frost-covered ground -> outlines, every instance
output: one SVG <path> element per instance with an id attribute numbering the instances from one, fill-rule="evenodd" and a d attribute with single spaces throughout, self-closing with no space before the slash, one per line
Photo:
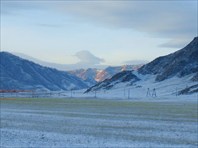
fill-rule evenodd
<path id="1" fill-rule="evenodd" d="M 196 93 L 188 95 L 181 95 L 178 97 L 179 92 L 184 89 L 190 86 L 197 85 L 197 82 L 192 82 L 191 80 L 193 75 L 180 78 L 176 77 L 173 77 L 169 79 L 165 80 L 161 82 L 156 82 L 155 80 L 156 76 L 154 75 L 144 75 L 136 74 L 141 80 L 136 82 L 132 84 L 129 83 L 131 82 L 120 83 L 122 82 L 116 83 L 116 81 L 115 81 L 112 88 L 108 90 L 109 89 L 103 89 L 103 88 L 96 91 L 96 92 L 92 91 L 88 93 L 82 95 L 91 96 L 95 96 L 95 92 L 96 93 L 96 97 L 101 98 L 108 98 L 113 99 L 111 98 L 118 99 L 130 99 L 135 100 L 133 99 L 144 100 L 149 100 L 155 97 L 152 97 L 153 91 L 154 88 L 155 90 L 156 96 L 155 98 L 159 100 L 178 100 L 183 99 L 185 100 L 190 99 L 190 100 L 194 99 L 198 99 L 198 93 Z M 150 95 L 148 98 L 147 94 L 149 88 Z M 82 96 L 79 92 L 78 97 Z"/>
<path id="2" fill-rule="evenodd" d="M 90 98 L 107 99 L 128 100 L 135 100 L 150 101 L 154 100 L 163 101 L 182 101 L 180 100 L 187 101 L 194 101 L 198 100 L 198 93 L 196 93 L 185 95 L 176 95 L 182 90 L 190 86 L 197 85 L 197 82 L 194 82 L 190 81 L 193 75 L 191 76 L 182 77 L 182 78 L 175 77 L 165 80 L 161 82 L 156 82 L 155 79 L 156 76 L 152 75 L 145 75 L 143 76 L 136 74 L 142 80 L 130 85 L 130 82 L 122 83 L 118 83 L 114 85 L 111 89 L 103 89 L 103 88 L 96 91 L 91 91 L 88 93 L 83 93 L 87 90 L 85 89 L 81 90 L 61 91 L 37 90 L 33 92 L 8 93 L 0 93 L 0 98 L 8 97 L 22 98 L 20 97 L 27 98 L 66 98 L 70 97 L 79 98 Z M 156 97 L 152 97 L 153 91 L 153 89 L 155 89 Z M 147 96 L 148 89 L 149 87 L 150 96 Z"/>
<path id="3" fill-rule="evenodd" d="M 171 99 L 165 101 L 161 101 L 152 98 L 145 100 L 132 99 L 128 100 L 98 99 L 89 98 L 85 99 L 69 98 L 65 99 L 61 98 L 1 98 L 1 133 L 0 146 L 3 147 L 198 147 L 197 136 L 198 136 L 197 115 L 197 102 L 195 98 L 187 101 L 184 98 L 178 101 Z"/>

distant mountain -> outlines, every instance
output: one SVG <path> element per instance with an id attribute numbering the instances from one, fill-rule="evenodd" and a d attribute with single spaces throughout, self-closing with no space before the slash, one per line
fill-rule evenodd
<path id="1" fill-rule="evenodd" d="M 97 74 L 97 69 L 93 68 L 90 68 L 86 69 L 79 69 L 71 71 L 67 71 L 70 73 L 80 78 L 85 81 L 88 86 L 91 86 L 96 84 L 97 83 L 95 79 L 95 78 Z"/>
<path id="2" fill-rule="evenodd" d="M 157 58 L 151 62 L 147 64 L 146 64 L 140 68 L 135 72 L 133 71 L 125 73 L 120 72 L 112 77 L 112 79 L 107 79 L 103 81 L 88 89 L 86 92 L 103 89 L 107 89 L 114 88 L 119 85 L 123 87 L 128 85 L 132 85 L 134 84 L 134 82 L 137 87 L 144 87 L 145 82 L 146 80 L 148 84 L 149 78 L 150 80 L 149 85 L 155 83 L 159 86 L 160 84 L 158 83 L 164 83 L 165 80 L 169 80 L 171 78 L 177 78 L 174 80 L 178 82 L 173 85 L 175 85 L 179 86 L 179 84 L 183 85 L 184 81 L 183 77 L 185 77 L 185 82 L 186 85 L 190 84 L 190 86 L 186 86 L 185 88 L 181 88 L 180 93 L 181 94 L 198 92 L 198 84 L 197 86 L 198 78 L 198 37 L 195 37 L 187 46 L 180 50 L 171 54 Z M 123 81 L 121 80 L 126 77 L 132 78 L 127 81 Z M 188 80 L 186 77 L 189 77 Z M 133 83 L 131 84 L 131 80 Z M 153 80 L 154 77 L 154 82 Z"/>
<path id="3" fill-rule="evenodd" d="M 0 52 L 0 89 L 15 89 L 34 90 L 38 89 L 57 90 L 64 90 L 79 89 L 86 88 L 87 86 L 82 80 L 77 77 L 66 72 L 60 71 L 57 70 L 52 68 L 44 67 L 33 62 L 26 60 L 14 55 L 7 52 Z"/>
<path id="4" fill-rule="evenodd" d="M 125 71 L 131 70 L 135 70 L 139 69 L 142 65 L 140 64 L 138 65 L 131 65 L 115 66 L 110 66 L 102 70 L 97 69 L 95 68 L 81 69 L 70 71 L 69 72 L 84 80 L 89 86 L 93 86 L 94 85 L 98 82 L 105 81 L 103 80 L 111 78 L 114 75 L 120 72 Z"/>
<path id="5" fill-rule="evenodd" d="M 113 77 L 109 79 L 105 79 L 104 81 L 100 82 L 93 86 L 88 89 L 85 93 L 91 91 L 93 91 L 98 90 L 102 88 L 102 89 L 106 89 L 106 90 L 110 89 L 117 84 L 120 83 L 130 82 L 129 86 L 130 85 L 131 85 L 135 82 L 139 81 L 140 79 L 132 73 L 134 72 L 132 71 L 123 71 L 121 72 L 120 72 L 114 75 Z"/>
<path id="6" fill-rule="evenodd" d="M 147 74 L 152 74 L 157 75 L 156 77 L 156 81 L 162 81 L 166 79 L 170 78 L 174 76 L 183 77 L 183 76 L 197 72 L 198 72 L 198 37 L 195 37 L 187 46 L 180 50 L 174 53 L 170 54 L 169 55 L 160 57 L 149 63 L 145 65 L 138 70 L 138 72 L 144 75 Z"/>
<path id="7" fill-rule="evenodd" d="M 137 70 L 143 65 L 141 64 L 137 65 L 131 65 L 115 66 L 110 66 L 103 70 L 97 72 L 97 74 L 95 80 L 98 82 L 100 82 L 106 79 L 108 79 L 112 77 L 114 75 L 120 72 L 125 71 L 133 70 Z"/>

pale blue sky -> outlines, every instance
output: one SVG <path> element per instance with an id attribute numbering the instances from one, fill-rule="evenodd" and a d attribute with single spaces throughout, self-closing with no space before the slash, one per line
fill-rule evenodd
<path id="1" fill-rule="evenodd" d="M 163 55 L 173 52 L 183 47 L 197 35 L 197 1 L 155 1 L 104 1 L 100 2 L 96 1 L 78 1 L 74 2 L 68 1 L 39 1 L 35 2 L 31 1 L 7 1 L 3 0 L 1 3 L 1 50 L 23 53 L 45 61 L 57 63 L 71 64 L 79 62 L 89 62 L 94 64 L 117 65 L 121 65 L 127 61 L 140 60 L 152 60 L 157 57 Z M 79 53 L 83 55 L 79 57 Z"/>

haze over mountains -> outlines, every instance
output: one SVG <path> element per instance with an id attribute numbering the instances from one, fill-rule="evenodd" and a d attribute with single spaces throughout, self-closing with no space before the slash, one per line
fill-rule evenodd
<path id="1" fill-rule="evenodd" d="M 72 71 L 75 73 L 76 70 L 80 70 L 85 69 L 83 70 L 93 69 L 102 70 L 107 68 L 108 67 L 112 67 L 116 69 L 122 65 L 121 67 L 131 66 L 135 68 L 147 63 L 149 62 L 146 60 L 135 60 L 125 61 L 120 64 L 117 66 L 107 65 L 101 64 L 97 61 L 99 63 L 93 63 L 93 61 L 98 60 L 96 59 L 101 60 L 90 52 L 85 50 L 77 52 L 74 56 L 73 54 L 73 56 L 79 59 L 79 62 L 77 62 L 73 64 L 64 64 L 49 62 L 42 60 L 39 59 L 23 53 L 15 52 L 11 52 L 11 53 L 24 59 L 27 59 L 35 63 L 39 64 L 43 66 L 54 68 L 58 69 L 56 70 L 67 71 Z M 82 54 L 85 56 L 80 56 L 80 54 Z"/>
<path id="2" fill-rule="evenodd" d="M 33 57 L 22 53 L 15 52 L 11 53 L 13 54 L 20 57 L 24 59 L 27 59 L 33 62 L 43 66 L 54 68 L 58 69 L 56 70 L 66 71 L 66 69 L 71 69 L 72 67 L 72 65 L 59 64 L 57 63 L 47 62 Z"/>
<path id="3" fill-rule="evenodd" d="M 198 37 L 195 37 L 187 46 L 180 50 L 171 54 L 157 58 L 151 62 L 145 65 L 138 69 L 138 71 L 121 72 L 117 74 L 111 78 L 103 81 L 88 89 L 86 92 L 102 90 L 106 90 L 118 87 L 121 85 L 122 87 L 135 85 L 138 87 L 144 87 L 144 82 L 146 82 L 146 80 L 154 80 L 150 83 L 156 84 L 163 83 L 167 85 L 167 81 L 172 78 L 175 78 L 177 82 L 177 86 L 173 86 L 175 87 L 182 86 L 184 83 L 183 77 L 185 80 L 186 85 L 191 85 L 180 90 L 180 93 L 191 93 L 198 92 Z"/>
<path id="4" fill-rule="evenodd" d="M 129 65 L 112 67 L 108 67 L 102 70 L 99 70 L 95 68 L 81 69 L 69 71 L 60 71 L 56 69 L 42 66 L 33 62 L 21 58 L 12 54 L 5 52 L 0 52 L 0 67 L 1 69 L 0 84 L 1 82 L 0 89 L 20 89 L 27 90 L 31 89 L 38 90 L 51 90 L 56 91 L 61 90 L 82 89 L 90 87 L 87 92 L 91 91 L 100 90 L 107 90 L 115 88 L 118 86 L 126 87 L 124 86 L 133 86 L 142 87 L 146 81 L 151 80 L 151 84 L 162 84 L 168 80 L 172 78 L 176 78 L 179 84 L 184 83 L 183 78 L 186 78 L 185 84 L 189 86 L 180 90 L 181 93 L 192 93 L 198 91 L 198 84 L 197 86 L 198 78 L 198 37 L 195 37 L 187 46 L 180 50 L 166 56 L 159 57 L 147 64 L 143 65 Z"/>
<path id="5" fill-rule="evenodd" d="M 95 64 L 93 62 L 94 60 L 98 58 L 99 57 L 96 57 L 91 53 L 90 52 L 85 50 L 86 51 L 80 51 L 78 52 L 74 55 L 73 56 L 80 60 L 77 62 L 73 64 L 64 64 L 49 62 L 36 58 L 26 54 L 15 52 L 11 53 L 22 58 L 27 59 L 31 61 L 41 65 L 44 66 L 48 67 L 55 68 L 58 70 L 65 71 L 69 71 L 79 69 L 85 69 L 92 68 L 103 69 L 107 67 L 107 65 Z M 81 57 L 80 54 L 84 54 L 85 57 Z M 86 61 L 86 58 L 88 58 L 88 61 Z"/>
<path id="6" fill-rule="evenodd" d="M 103 81 L 104 79 L 112 77 L 115 74 L 121 71 L 129 69 L 136 69 L 141 66 L 126 66 L 108 67 L 103 70 L 99 70 L 95 68 L 81 69 L 70 71 L 61 71 L 54 68 L 45 67 L 46 65 L 50 66 L 50 63 L 46 63 L 38 60 L 26 55 L 18 54 L 27 59 L 24 59 L 7 52 L 0 52 L 0 59 L 1 57 L 0 65 L 1 69 L 0 74 L 1 72 L 0 78 L 1 82 L 0 89 L 11 89 L 34 90 L 50 90 L 52 91 L 63 90 L 80 89 L 87 88 L 94 85 L 98 82 Z M 52 64 L 52 66 L 62 66 L 63 69 L 67 65 L 61 65 L 57 64 L 57 65 Z M 45 65 L 45 66 L 40 65 L 35 63 L 29 60 L 37 61 L 41 64 Z"/>
<path id="7" fill-rule="evenodd" d="M 65 71 L 69 72 L 69 73 L 78 77 L 84 81 L 89 87 L 94 85 L 98 82 L 100 82 L 108 78 L 110 78 L 117 73 L 122 71 L 129 70 L 136 70 L 140 68 L 146 61 L 132 61 L 127 63 L 136 63 L 133 65 L 127 65 L 117 66 L 97 65 L 95 68 L 80 68 L 80 64 L 81 66 L 82 67 L 87 66 L 85 65 L 83 66 L 83 63 L 79 64 L 80 63 L 72 64 L 64 64 L 52 63 L 40 60 L 31 56 L 25 54 L 19 53 L 15 52 L 17 53 L 12 53 L 24 59 L 27 59 L 33 62 L 43 66 L 54 68 L 58 70 Z M 138 64 L 141 62 L 142 62 L 142 64 Z M 78 69 L 75 69 L 76 68 Z"/>

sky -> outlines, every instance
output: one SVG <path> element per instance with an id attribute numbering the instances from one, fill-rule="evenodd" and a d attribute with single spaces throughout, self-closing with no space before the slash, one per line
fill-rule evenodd
<path id="1" fill-rule="evenodd" d="M 158 0 L 124 1 L 85 1 L 39 0 L 32 1 L 20 0 L 1 0 L 1 51 L 16 52 L 26 54 L 35 58 L 52 63 L 69 64 L 81 63 L 81 65 L 91 65 L 96 67 L 100 65 L 112 65 L 135 64 L 153 60 L 157 57 L 171 53 L 182 48 L 192 40 L 197 34 L 197 22 L 198 4 L 197 0 L 184 0 L 162 1 Z"/>

